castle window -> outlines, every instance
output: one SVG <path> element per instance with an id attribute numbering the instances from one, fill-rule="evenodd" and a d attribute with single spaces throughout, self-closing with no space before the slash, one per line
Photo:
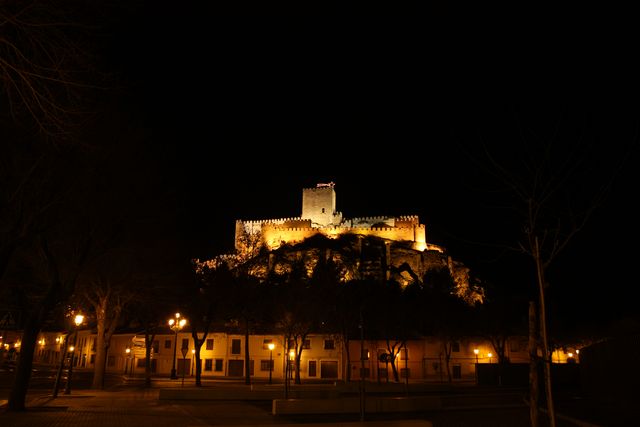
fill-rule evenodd
<path id="1" fill-rule="evenodd" d="M 325 208 L 322 208 L 322 213 L 325 213 Z"/>

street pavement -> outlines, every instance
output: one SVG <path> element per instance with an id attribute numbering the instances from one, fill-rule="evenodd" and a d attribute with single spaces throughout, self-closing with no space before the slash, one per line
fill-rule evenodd
<path id="1" fill-rule="evenodd" d="M 56 400 L 42 390 L 36 390 L 28 396 L 28 411 L 20 413 L 0 412 L 0 427 L 78 427 L 82 426 L 97 427 L 151 427 L 168 426 L 175 427 L 287 425 L 291 426 L 319 424 L 348 427 L 359 425 L 359 415 L 322 415 L 272 416 L 271 411 L 271 401 L 235 401 L 231 400 L 203 401 L 175 401 L 158 399 L 160 387 L 180 387 L 180 382 L 156 381 L 151 389 L 145 389 L 135 382 L 112 385 L 106 390 L 74 389 L 70 395 L 61 394 Z M 370 427 L 387 426 L 424 427 L 428 426 L 443 427 L 485 426 L 496 427 L 529 426 L 528 409 L 523 403 L 516 403 L 512 400 L 505 404 L 497 393 L 494 400 L 488 398 L 483 405 L 463 406 L 464 399 L 460 400 L 461 406 L 453 405 L 439 411 L 405 414 L 366 414 L 366 425 Z M 559 418 L 558 427 L 575 426 L 628 425 L 632 424 L 611 424 L 579 423 L 574 419 Z M 207 387 L 238 387 L 238 383 L 220 382 L 205 385 Z M 541 426 L 548 426 L 545 417 L 541 414 Z"/>

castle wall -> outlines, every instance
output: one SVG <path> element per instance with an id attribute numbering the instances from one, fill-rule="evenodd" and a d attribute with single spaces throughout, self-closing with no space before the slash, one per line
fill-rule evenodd
<path id="1" fill-rule="evenodd" d="M 354 234 L 366 236 L 373 236 L 394 241 L 406 241 L 415 242 L 414 238 L 421 233 L 424 238 L 424 226 L 418 227 L 396 228 L 398 227 L 376 227 L 372 228 L 362 227 L 348 227 L 342 226 L 318 228 L 316 227 L 288 227 L 276 224 L 264 223 L 262 229 L 263 240 L 270 249 L 278 248 L 282 242 L 291 243 L 300 242 L 307 238 L 317 234 L 322 234 L 328 237 L 333 238 L 345 234 Z"/>

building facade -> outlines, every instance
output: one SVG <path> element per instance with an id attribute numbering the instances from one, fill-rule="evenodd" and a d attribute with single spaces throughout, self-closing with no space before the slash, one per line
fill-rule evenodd
<path id="1" fill-rule="evenodd" d="M 385 340 L 349 341 L 349 358 L 344 344 L 338 336 L 317 334 L 308 336 L 304 343 L 300 363 L 300 374 L 303 381 L 323 380 L 336 381 L 348 379 L 347 371 L 351 372 L 350 378 L 357 379 L 362 374 L 367 381 L 384 382 L 395 380 L 390 359 L 382 355 L 390 354 Z M 395 355 L 395 363 L 401 382 L 407 375 L 410 381 L 447 382 L 450 374 L 453 381 L 475 381 L 476 364 L 497 363 L 497 358 L 490 342 L 479 338 L 463 338 L 452 343 L 448 371 L 442 341 L 434 337 L 408 341 Z M 243 334 L 210 333 L 200 351 L 203 379 L 221 378 L 240 379 L 245 375 L 245 342 Z M 156 334 L 151 349 L 151 369 L 154 376 L 169 376 L 174 362 L 173 356 L 175 347 L 177 376 L 188 378 L 195 375 L 195 358 L 193 340 L 189 332 Z M 294 371 L 295 361 L 287 352 L 284 337 L 277 335 L 251 335 L 249 341 L 250 369 L 252 378 L 264 381 L 271 375 L 274 380 L 283 381 L 287 367 Z M 115 334 L 112 338 L 106 362 L 107 372 L 143 377 L 145 371 L 145 355 L 144 334 Z M 40 336 L 34 362 L 47 365 L 59 365 L 66 335 L 48 331 Z M 94 369 L 96 336 L 91 330 L 80 330 L 77 335 L 74 348 L 74 369 Z M 512 363 L 528 363 L 527 337 L 513 337 L 507 342 L 506 355 Z M 579 360 L 579 351 L 570 347 L 565 350 L 556 350 L 553 354 L 553 363 L 569 363 Z M 2 349 L 15 348 L 13 355 L 19 355 L 20 342 L 5 342 Z M 66 345 L 72 347 L 74 340 L 73 333 Z M 274 344 L 274 350 L 269 350 L 269 344 Z"/>

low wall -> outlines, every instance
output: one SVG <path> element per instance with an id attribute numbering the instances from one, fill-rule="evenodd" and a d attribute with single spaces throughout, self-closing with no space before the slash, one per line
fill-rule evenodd
<path id="1" fill-rule="evenodd" d="M 348 397 L 350 398 L 330 399 L 273 399 L 272 410 L 273 415 L 300 414 L 335 414 L 360 413 L 360 401 L 359 397 Z M 392 397 L 388 398 L 378 397 L 367 397 L 365 401 L 365 413 L 406 412 L 415 412 L 442 409 L 442 402 L 439 396 L 417 396 L 415 397 Z"/>
<path id="2" fill-rule="evenodd" d="M 276 387 L 252 387 L 192 388 L 164 388 L 159 390 L 159 400 L 268 400 L 281 399 L 285 396 L 282 386 Z M 339 391 L 335 389 L 303 388 L 289 390 L 288 396 L 293 399 L 328 399 L 338 397 Z"/>

